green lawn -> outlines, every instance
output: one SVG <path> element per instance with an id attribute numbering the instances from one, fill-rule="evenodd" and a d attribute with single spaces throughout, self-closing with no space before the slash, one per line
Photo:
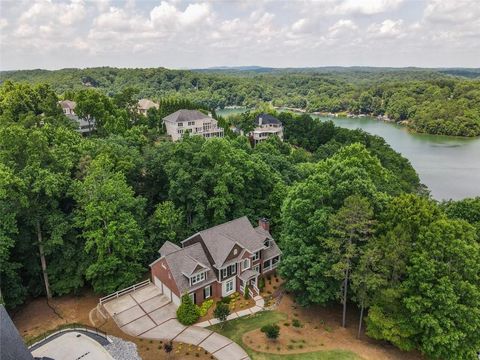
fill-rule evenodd
<path id="1" fill-rule="evenodd" d="M 241 345 L 247 352 L 253 360 L 359 360 L 360 358 L 352 352 L 340 350 L 326 351 L 319 351 L 306 353 L 282 355 L 263 353 L 252 350 L 242 342 L 243 334 L 252 330 L 257 329 L 267 324 L 276 323 L 286 319 L 286 315 L 275 311 L 264 311 L 251 316 L 248 316 L 226 322 L 222 329 L 219 325 L 210 326 L 210 329 L 223 335 L 231 339 Z"/>

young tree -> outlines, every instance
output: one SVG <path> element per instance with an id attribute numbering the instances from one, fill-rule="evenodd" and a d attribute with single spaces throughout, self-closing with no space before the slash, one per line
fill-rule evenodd
<path id="1" fill-rule="evenodd" d="M 360 251 L 359 261 L 357 265 L 353 270 L 351 276 L 351 287 L 354 294 L 353 298 L 360 307 L 359 325 L 358 327 L 357 338 L 361 337 L 364 313 L 365 308 L 369 307 L 374 297 L 376 290 L 385 284 L 384 278 L 381 276 L 377 265 L 380 264 L 380 252 L 372 244 L 366 244 Z"/>
<path id="2" fill-rule="evenodd" d="M 230 310 L 227 304 L 221 303 L 217 303 L 216 307 L 214 310 L 214 315 L 216 319 L 220 322 L 220 326 L 222 329 L 227 318 L 230 314 Z"/>
<path id="3" fill-rule="evenodd" d="M 122 287 L 130 285 L 138 279 L 143 271 L 142 260 L 144 249 L 144 235 L 142 225 L 145 202 L 143 198 L 135 197 L 133 190 L 127 185 L 124 174 L 113 170 L 113 164 L 108 156 L 101 154 L 89 164 L 86 177 L 81 181 L 77 181 L 72 190 L 73 195 L 78 204 L 75 218 L 77 226 L 82 230 L 82 236 L 85 240 L 85 251 L 92 256 L 92 264 L 86 269 L 86 276 L 91 282 L 96 292 L 106 293 L 114 291 Z"/>
<path id="4" fill-rule="evenodd" d="M 184 325 L 191 325 L 197 322 L 197 321 L 200 316 L 200 311 L 199 307 L 194 304 L 191 298 L 188 294 L 184 294 L 181 299 L 181 304 L 177 310 L 176 315 L 177 313 L 177 318 L 180 323 Z"/>
<path id="5" fill-rule="evenodd" d="M 332 236 L 326 239 L 326 247 L 333 257 L 335 262 L 332 266 L 331 273 L 332 276 L 342 281 L 341 301 L 343 305 L 342 322 L 342 326 L 346 327 L 346 315 L 348 295 L 348 288 L 350 279 L 350 275 L 359 256 L 361 244 L 366 242 L 371 235 L 373 222 L 373 211 L 367 199 L 357 195 L 353 195 L 345 199 L 344 204 L 336 213 L 329 217 L 329 225 Z"/>

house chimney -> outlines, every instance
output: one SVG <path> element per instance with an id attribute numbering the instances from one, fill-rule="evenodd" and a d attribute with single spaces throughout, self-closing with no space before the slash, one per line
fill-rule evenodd
<path id="1" fill-rule="evenodd" d="M 259 117 L 259 125 L 261 126 L 263 122 L 263 121 L 262 117 Z"/>
<path id="2" fill-rule="evenodd" d="M 269 220 L 266 218 L 263 218 L 259 219 L 259 226 L 263 228 L 264 230 L 269 231 L 270 227 L 269 224 Z"/>

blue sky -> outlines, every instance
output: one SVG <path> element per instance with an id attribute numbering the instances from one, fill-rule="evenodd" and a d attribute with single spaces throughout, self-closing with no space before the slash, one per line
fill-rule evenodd
<path id="1" fill-rule="evenodd" d="M 0 5 L 0 66 L 2 70 L 39 68 L 54 69 L 69 67 L 91 67 L 96 66 L 194 68 L 221 66 L 257 65 L 279 67 L 344 66 L 361 66 L 480 67 L 480 1 L 474 0 L 288 0 L 209 1 L 159 0 L 104 0 L 92 1 L 76 0 L 54 1 L 1 0 Z"/>

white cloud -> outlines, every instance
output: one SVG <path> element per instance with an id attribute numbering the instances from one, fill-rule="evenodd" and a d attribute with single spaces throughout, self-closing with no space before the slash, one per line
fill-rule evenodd
<path id="1" fill-rule="evenodd" d="M 425 65 L 420 61 L 430 61 L 427 65 L 477 65 L 480 54 L 480 7 L 475 0 L 425 0 L 421 3 L 413 0 L 298 0 L 286 2 L 275 2 L 268 0 L 224 3 L 206 0 L 158 0 L 154 2 L 127 0 L 36 0 L 32 2 L 3 2 L 0 23 L 0 43 L 10 51 L 2 51 L 2 68 L 31 67 L 63 67 L 104 65 L 136 67 L 140 66 L 195 67 L 222 65 L 256 64 L 272 66 L 369 65 Z M 441 52 L 442 56 L 432 55 Z"/>
<path id="2" fill-rule="evenodd" d="M 395 10 L 398 6 L 404 2 L 404 0 L 346 0 L 341 2 L 333 8 L 333 12 L 339 14 L 362 14 L 369 15 L 382 13 L 388 11 Z"/>
<path id="3" fill-rule="evenodd" d="M 357 25 L 351 20 L 347 19 L 342 19 L 340 20 L 339 20 L 333 25 L 328 29 L 331 35 L 335 36 L 342 33 L 354 31 L 354 30 L 358 29 Z"/>
<path id="4" fill-rule="evenodd" d="M 374 23 L 369 26 L 367 31 L 374 37 L 395 38 L 399 38 L 405 36 L 403 25 L 403 19 L 395 20 L 387 19 L 380 23 Z"/>

